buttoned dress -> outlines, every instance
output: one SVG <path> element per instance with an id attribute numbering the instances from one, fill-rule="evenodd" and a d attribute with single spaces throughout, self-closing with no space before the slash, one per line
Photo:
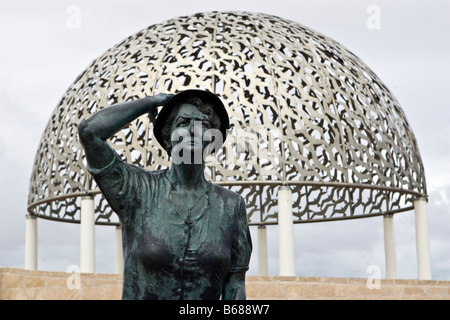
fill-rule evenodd
<path id="1" fill-rule="evenodd" d="M 208 182 L 207 190 L 190 211 L 183 202 L 176 187 L 169 179 L 167 170 L 151 171 L 123 162 L 117 154 L 113 161 L 103 169 L 95 169 L 88 166 L 88 170 L 94 178 L 101 191 L 111 207 L 118 215 L 122 224 L 122 239 L 124 259 L 123 288 L 122 299 L 220 299 L 225 281 L 233 273 L 245 273 L 248 269 L 252 246 L 247 219 L 245 203 L 241 196 L 225 188 Z"/>

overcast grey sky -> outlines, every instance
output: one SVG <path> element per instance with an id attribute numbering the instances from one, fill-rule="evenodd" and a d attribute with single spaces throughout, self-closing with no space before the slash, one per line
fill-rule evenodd
<path id="1" fill-rule="evenodd" d="M 1 38 L 0 65 L 0 267 L 23 267 L 25 222 L 29 180 L 37 147 L 48 119 L 61 97 L 75 78 L 96 58 L 116 43 L 146 27 L 178 16 L 213 10 L 262 12 L 293 20 L 333 38 L 362 59 L 385 83 L 399 100 L 415 133 L 425 167 L 429 197 L 428 209 L 433 278 L 450 280 L 450 127 L 447 122 L 450 111 L 447 94 L 450 88 L 450 2 L 444 0 L 424 1 L 355 1 L 324 0 L 314 1 L 287 0 L 169 1 L 77 1 L 17 1 L 0 2 L 0 28 Z M 384 250 L 382 217 L 348 221 L 295 225 L 296 272 L 302 276 L 368 277 L 367 268 L 372 265 L 379 266 L 384 277 Z M 69 266 L 79 264 L 79 225 L 38 220 L 39 246 L 39 270 L 66 271 Z M 395 231 L 398 278 L 417 278 L 417 268 L 413 211 L 395 215 Z M 97 272 L 114 272 L 114 227 L 96 227 L 96 246 Z M 269 274 L 278 275 L 277 248 L 277 227 L 268 227 L 269 247 Z M 372 14 L 366 10 L 373 4 L 380 11 L 380 29 L 370 29 L 366 23 Z M 80 9 L 79 28 L 71 28 L 69 7 L 73 5 Z M 249 274 L 257 274 L 257 260 L 255 255 L 252 259 Z M 257 250 L 256 230 L 252 230 L 255 254 Z"/>

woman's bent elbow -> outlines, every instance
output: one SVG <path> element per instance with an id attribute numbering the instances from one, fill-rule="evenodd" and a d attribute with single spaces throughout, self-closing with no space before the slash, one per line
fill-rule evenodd
<path id="1" fill-rule="evenodd" d="M 92 130 L 92 128 L 89 124 L 89 120 L 83 120 L 78 126 L 78 135 L 82 143 L 88 142 L 93 140 L 95 136 L 94 130 Z"/>

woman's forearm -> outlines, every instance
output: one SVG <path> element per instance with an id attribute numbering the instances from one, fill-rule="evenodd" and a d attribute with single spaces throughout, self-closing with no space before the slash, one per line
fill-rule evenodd
<path id="1" fill-rule="evenodd" d="M 146 98 L 138 100 L 122 103 L 105 108 L 96 113 L 79 125 L 78 130 L 81 138 L 86 131 L 90 131 L 90 134 L 94 134 L 102 140 L 106 140 L 132 121 L 144 114 L 152 112 L 158 107 L 158 102 L 159 100 L 154 97 L 146 97 Z"/>
<path id="2" fill-rule="evenodd" d="M 157 107 L 165 104 L 172 95 L 166 94 L 159 94 L 154 96 L 150 96 L 143 99 L 122 103 L 105 108 L 101 110 L 82 122 L 78 126 L 78 133 L 82 144 L 84 148 L 88 164 L 96 168 L 100 168 L 109 163 L 114 155 L 108 146 L 106 140 L 112 136 L 126 125 L 140 116 L 147 113 L 153 114 L 157 114 Z"/>
<path id="3" fill-rule="evenodd" d="M 230 273 L 226 278 L 223 289 L 222 294 L 222 300 L 246 300 L 245 279 L 245 272 L 240 272 L 238 273 Z"/>

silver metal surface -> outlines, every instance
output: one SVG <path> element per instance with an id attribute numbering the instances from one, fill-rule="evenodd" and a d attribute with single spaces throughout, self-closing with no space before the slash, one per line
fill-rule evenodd
<path id="1" fill-rule="evenodd" d="M 270 15 L 241 12 L 210 12 L 176 18 L 148 27 L 117 44 L 91 63 L 71 85 L 52 114 L 43 134 L 36 156 L 30 184 L 28 207 L 30 213 L 43 218 L 78 223 L 80 199 L 83 194 L 94 194 L 96 199 L 97 224 L 117 224 L 117 218 L 99 192 L 86 170 L 84 155 L 77 136 L 77 124 L 102 108 L 119 102 L 141 98 L 161 92 L 175 92 L 189 88 L 207 89 L 218 94 L 228 108 L 232 127 L 223 148 L 208 160 L 207 175 L 211 180 L 233 189 L 246 199 L 250 224 L 272 224 L 277 222 L 277 190 L 282 185 L 290 185 L 293 191 L 295 223 L 367 217 L 412 209 L 414 197 L 426 196 L 425 175 L 416 140 L 403 111 L 394 96 L 365 63 L 337 42 L 298 23 Z M 127 162 L 153 170 L 171 166 L 163 148 L 152 137 L 152 124 L 145 115 L 111 138 L 111 145 Z"/>

